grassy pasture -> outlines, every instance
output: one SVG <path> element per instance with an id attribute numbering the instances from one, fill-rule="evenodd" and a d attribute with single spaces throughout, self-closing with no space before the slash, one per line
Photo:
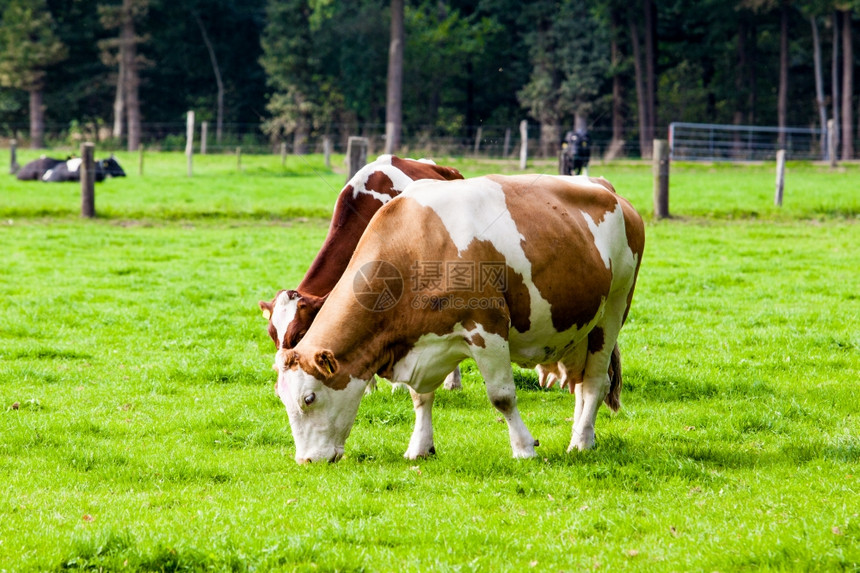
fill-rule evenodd
<path id="1" fill-rule="evenodd" d="M 137 155 L 118 155 L 130 177 L 96 186 L 97 221 L 79 220 L 78 186 L 1 181 L 0 197 L 0 484 L 0 571 L 110 570 L 569 571 L 859 570 L 860 566 L 860 230 L 860 170 L 789 164 L 784 208 L 773 207 L 773 166 L 673 166 L 671 208 L 678 219 L 648 224 L 646 252 L 633 309 L 621 337 L 625 371 L 624 406 L 618 416 L 601 409 L 594 451 L 566 454 L 574 399 L 564 392 L 531 390 L 529 373 L 521 373 L 520 404 L 526 423 L 541 443 L 538 460 L 512 461 L 505 426 L 487 400 L 478 373 L 467 363 L 463 392 L 439 392 L 435 409 L 437 457 L 419 463 L 402 460 L 414 420 L 408 395 L 382 390 L 364 398 L 344 459 L 337 465 L 296 466 L 286 413 L 273 394 L 272 349 L 255 302 L 299 281 L 325 235 L 329 210 L 345 178 L 312 158 L 243 157 L 240 173 L 234 157 L 198 157 L 190 180 L 181 154 L 147 154 L 144 177 L 137 176 Z M 591 174 L 603 174 L 648 217 L 650 213 L 650 166 L 633 164 L 593 165 Z M 514 170 L 514 163 L 450 160 L 467 175 Z"/>

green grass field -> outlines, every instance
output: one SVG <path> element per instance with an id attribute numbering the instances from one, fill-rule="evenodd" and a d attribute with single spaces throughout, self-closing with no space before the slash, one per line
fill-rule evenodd
<path id="1" fill-rule="evenodd" d="M 506 427 L 488 401 L 475 366 L 466 363 L 463 392 L 439 391 L 434 409 L 437 457 L 419 462 L 403 460 L 413 422 L 411 400 L 386 386 L 364 399 L 341 463 L 297 466 L 286 412 L 272 391 L 274 349 L 256 303 L 298 283 L 326 233 L 330 208 L 345 179 L 337 157 L 334 173 L 319 158 L 244 156 L 240 172 L 234 156 L 195 158 L 195 177 L 187 178 L 181 154 L 148 154 L 143 178 L 137 174 L 137 155 L 118 154 L 129 176 L 96 187 L 97 220 L 80 220 L 78 185 L 22 183 L 3 175 L 0 193 L 0 484 L 0 571 L 118 570 L 177 571 L 734 571 L 860 571 L 860 168 L 789 164 L 784 207 L 773 207 L 773 165 L 673 165 L 670 221 L 651 222 L 651 166 L 633 163 L 592 165 L 591 175 L 603 175 L 648 218 L 645 256 L 630 318 L 621 335 L 625 382 L 621 413 L 599 412 L 596 449 L 567 455 L 574 398 L 565 392 L 535 390 L 529 372 L 521 373 L 520 408 L 528 427 L 541 443 L 537 460 L 511 460 Z M 440 160 L 471 175 L 515 171 L 515 162 Z M 531 170 L 552 172 L 548 162 Z"/>

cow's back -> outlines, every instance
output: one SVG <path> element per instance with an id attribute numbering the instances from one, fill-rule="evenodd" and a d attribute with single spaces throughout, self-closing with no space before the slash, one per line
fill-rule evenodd
<path id="1" fill-rule="evenodd" d="M 405 292 L 389 319 L 395 323 L 388 325 L 402 335 L 406 347 L 426 332 L 443 335 L 457 324 L 480 322 L 487 331 L 510 337 L 512 357 L 521 364 L 532 365 L 560 359 L 566 346 L 582 340 L 602 312 L 602 306 L 613 289 L 632 288 L 642 246 L 634 253 L 627 235 L 641 236 L 641 218 L 607 184 L 582 177 L 529 176 L 491 176 L 451 182 L 421 181 L 411 184 L 401 196 L 385 205 L 374 217 L 358 245 L 345 277 L 349 279 L 361 272 L 363 266 L 381 260 L 400 270 Z M 364 313 L 359 307 L 350 310 L 352 279 L 341 282 L 332 294 L 348 315 L 339 318 L 361 324 L 369 320 L 349 313 Z M 494 281 L 480 274 L 501 264 L 506 268 L 502 281 Z M 431 268 L 442 273 L 440 281 L 422 280 L 421 268 Z M 457 283 L 452 272 L 473 272 L 473 284 Z M 463 308 L 443 307 L 453 297 L 462 302 Z M 378 322 L 382 316 L 369 317 L 370 322 Z"/>

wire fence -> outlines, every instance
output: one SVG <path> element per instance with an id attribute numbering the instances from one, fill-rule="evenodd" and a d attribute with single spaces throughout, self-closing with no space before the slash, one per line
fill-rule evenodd
<path id="1" fill-rule="evenodd" d="M 668 128 L 658 128 L 657 133 L 668 133 L 671 158 L 675 160 L 704 161 L 774 161 L 777 149 L 786 149 L 789 159 L 812 160 L 826 159 L 827 131 L 815 128 L 786 128 L 674 122 Z M 327 131 L 312 132 L 299 144 L 292 136 L 274 140 L 266 134 L 261 123 L 230 123 L 222 125 L 221 138 L 217 138 L 214 122 L 207 122 L 206 153 L 233 153 L 240 147 L 242 154 L 323 153 L 326 148 L 332 153 L 346 153 L 348 137 L 357 135 L 369 139 L 368 156 L 382 154 L 385 147 L 385 124 L 332 125 Z M 404 126 L 398 153 L 402 155 L 422 155 L 427 157 L 466 156 L 513 159 L 519 156 L 521 143 L 518 127 L 513 125 L 463 126 L 457 133 L 431 126 Z M 76 122 L 71 125 L 48 124 L 45 129 L 45 147 L 52 149 L 71 149 L 73 154 L 82 141 L 94 141 L 101 150 L 122 150 L 127 147 L 124 138 L 112 138 L 109 126 L 102 124 L 81 124 Z M 612 147 L 611 158 L 638 159 L 643 156 L 636 126 L 628 128 L 624 141 L 613 144 L 612 129 L 597 126 L 590 130 L 593 159 L 604 159 Z M 141 143 L 151 151 L 184 151 L 186 147 L 186 123 L 182 122 L 142 123 Z M 528 134 L 528 156 L 542 158 L 558 157 L 563 128 L 557 141 L 541 142 L 540 126 L 530 122 Z M 0 125 L 0 142 L 7 144 L 9 139 L 17 139 L 20 149 L 28 146 L 29 125 Z M 194 151 L 200 153 L 202 129 L 200 122 L 195 126 Z"/>
<path id="2" fill-rule="evenodd" d="M 674 160 L 703 161 L 774 161 L 778 150 L 784 149 L 789 159 L 818 160 L 827 159 L 826 140 L 828 131 L 815 128 L 785 128 L 754 126 L 690 123 L 676 122 L 669 125 L 670 156 Z"/>

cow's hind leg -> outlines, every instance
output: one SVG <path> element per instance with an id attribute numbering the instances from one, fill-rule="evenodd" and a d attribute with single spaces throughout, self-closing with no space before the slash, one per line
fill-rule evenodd
<path id="1" fill-rule="evenodd" d="M 484 378 L 488 397 L 495 408 L 503 415 L 508 426 L 509 434 L 513 457 L 518 458 L 529 458 L 535 456 L 535 446 L 539 445 L 526 427 L 518 411 L 516 391 L 507 343 L 505 340 L 503 352 L 498 348 L 487 353 L 475 353 L 474 358 L 478 367 Z"/>
<path id="2" fill-rule="evenodd" d="M 410 388 L 409 389 L 413 404 L 415 415 L 415 424 L 408 448 L 404 456 L 406 459 L 415 459 L 427 457 L 435 453 L 435 448 L 433 438 L 432 415 L 432 408 L 435 392 L 421 394 Z"/>
<path id="3" fill-rule="evenodd" d="M 602 322 L 595 326 L 589 334 L 586 357 L 582 382 L 575 387 L 576 407 L 571 440 L 568 451 L 575 449 L 584 450 L 592 447 L 595 440 L 595 422 L 598 409 L 610 391 L 610 380 L 609 369 L 621 325 L 624 308 L 624 299 L 617 295 L 611 298 Z"/>
<path id="4" fill-rule="evenodd" d="M 443 385 L 446 390 L 458 390 L 462 389 L 461 374 L 459 364 L 445 379 Z"/>

